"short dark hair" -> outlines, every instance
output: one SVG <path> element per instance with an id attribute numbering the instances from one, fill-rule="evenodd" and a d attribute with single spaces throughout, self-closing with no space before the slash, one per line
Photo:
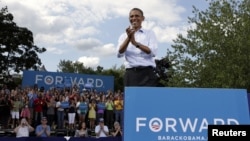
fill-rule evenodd
<path id="1" fill-rule="evenodd" d="M 137 7 L 133 8 L 129 11 L 131 11 L 136 10 L 140 12 L 142 15 L 143 16 L 144 16 L 143 11 L 139 8 L 135 8 Z"/>

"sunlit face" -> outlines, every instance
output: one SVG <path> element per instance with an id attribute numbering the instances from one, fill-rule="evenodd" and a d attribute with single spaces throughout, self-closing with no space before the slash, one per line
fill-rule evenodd
<path id="1" fill-rule="evenodd" d="M 144 19 L 144 17 L 140 11 L 136 10 L 132 10 L 131 12 L 130 10 L 129 19 L 129 20 L 132 26 L 135 28 L 141 27 L 142 22 Z"/>

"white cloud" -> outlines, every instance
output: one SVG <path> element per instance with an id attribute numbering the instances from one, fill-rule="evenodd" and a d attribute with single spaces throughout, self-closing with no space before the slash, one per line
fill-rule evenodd
<path id="1" fill-rule="evenodd" d="M 54 65 L 45 66 L 50 70 L 56 70 L 58 60 L 65 59 L 77 60 L 78 57 L 86 65 L 100 65 L 105 67 L 116 63 L 116 51 L 117 35 L 124 31 L 124 25 L 128 23 L 128 15 L 130 9 L 136 7 L 140 8 L 144 11 L 145 19 L 144 26 L 154 30 L 160 43 L 171 43 L 178 33 L 185 33 L 185 29 L 183 25 L 176 25 L 183 21 L 181 14 L 185 12 L 185 8 L 177 4 L 177 0 L 145 0 L 141 1 L 127 0 L 120 0 L 116 1 L 110 0 L 20 0 L 2 0 L 1 5 L 8 5 L 8 11 L 14 15 L 14 20 L 18 26 L 26 27 L 33 32 L 35 44 L 47 48 L 48 53 L 58 54 L 57 56 L 41 55 L 43 64 L 52 64 L 51 60 L 55 61 Z M 115 19 L 119 19 L 124 21 L 112 23 L 108 21 Z M 108 30 L 104 28 L 104 24 L 110 24 Z M 104 61 L 105 59 L 111 60 L 115 62 Z"/>
<path id="2" fill-rule="evenodd" d="M 93 57 L 83 56 L 79 58 L 78 61 L 83 63 L 85 65 L 83 66 L 94 68 L 98 66 L 99 64 L 100 59 L 97 57 Z"/>
<path id="3" fill-rule="evenodd" d="M 104 46 L 94 48 L 93 51 L 94 52 L 98 53 L 99 56 L 104 57 L 114 56 L 116 52 L 116 46 L 115 48 L 114 44 L 105 44 L 107 45 L 102 45 Z"/>
<path id="4" fill-rule="evenodd" d="M 101 44 L 99 40 L 92 38 L 88 38 L 84 39 L 80 39 L 75 42 L 73 42 L 71 43 L 75 45 L 74 46 L 78 47 L 76 48 L 82 51 L 87 51 L 93 49 L 95 47 L 100 45 Z"/>
<path id="5" fill-rule="evenodd" d="M 58 54 L 59 55 L 64 53 L 65 51 L 55 47 L 47 47 L 46 50 L 51 53 L 54 54 Z"/>

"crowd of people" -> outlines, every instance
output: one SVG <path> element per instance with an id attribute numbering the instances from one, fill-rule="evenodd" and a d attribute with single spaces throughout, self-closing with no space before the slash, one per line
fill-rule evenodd
<path id="1" fill-rule="evenodd" d="M 93 131 L 97 137 L 105 137 L 110 135 L 115 136 L 122 136 L 123 114 L 123 93 L 120 91 L 115 92 L 111 91 L 106 92 L 86 91 L 81 92 L 76 87 L 70 88 L 46 90 L 29 87 L 22 89 L 18 88 L 13 90 L 8 90 L 5 86 L 0 93 L 0 111 L 4 116 L 0 116 L 1 120 L 2 128 L 9 128 L 9 124 L 17 133 L 20 129 L 25 130 L 26 137 L 30 131 L 35 130 L 36 136 L 50 136 L 50 129 L 75 129 L 75 136 L 89 136 L 87 130 Z M 130 25 L 126 28 L 124 33 L 118 38 L 117 53 L 118 58 L 124 57 L 126 70 L 124 76 L 124 86 L 157 86 L 158 82 L 158 78 L 154 68 L 156 67 L 155 58 L 158 46 L 157 45 L 157 40 L 154 32 L 143 28 L 142 23 L 145 19 L 143 11 L 138 8 L 132 8 L 129 12 L 129 19 Z M 20 118 L 25 118 L 25 120 L 20 120 Z M 21 136 L 18 132 L 16 136 Z M 32 128 L 36 126 L 36 130 Z"/>
<path id="2" fill-rule="evenodd" d="M 35 130 L 36 135 L 38 136 L 37 131 L 38 126 L 46 120 L 46 124 L 51 128 L 45 131 L 63 129 L 75 130 L 75 136 L 89 136 L 84 130 L 93 131 L 96 136 L 105 136 L 108 131 L 108 135 L 120 135 L 120 132 L 115 133 L 111 132 L 116 130 L 116 126 L 118 123 L 121 131 L 123 120 L 123 92 L 119 91 L 115 92 L 111 91 L 103 92 L 98 92 L 94 90 L 90 90 L 80 91 L 77 87 L 58 89 L 45 90 L 41 88 L 39 89 L 35 87 L 18 88 L 10 90 L 6 85 L 0 92 L 0 112 L 2 113 L 0 117 L 2 129 L 12 129 L 16 132 L 24 127 L 31 131 Z M 24 134 L 28 135 L 28 131 Z M 47 132 L 43 132 L 44 135 Z"/>

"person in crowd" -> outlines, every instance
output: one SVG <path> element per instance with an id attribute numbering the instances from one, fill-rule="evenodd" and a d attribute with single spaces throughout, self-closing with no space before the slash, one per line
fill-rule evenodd
<path id="1" fill-rule="evenodd" d="M 41 122 L 41 124 L 36 126 L 36 128 L 35 132 L 37 137 L 49 137 L 51 132 L 51 129 L 49 125 L 47 125 L 47 118 L 46 117 L 42 117 Z"/>
<path id="2" fill-rule="evenodd" d="M 3 90 L 0 97 L 0 111 L 1 115 L 0 118 L 1 119 L 0 123 L 2 126 L 2 128 L 8 128 L 8 126 L 11 110 L 11 106 L 10 95 L 5 94 L 5 93 Z"/>
<path id="3" fill-rule="evenodd" d="M 89 109 L 88 107 L 89 111 L 88 113 L 88 117 L 90 124 L 90 128 L 91 130 L 95 128 L 96 113 L 97 107 L 96 102 L 93 98 L 91 101 L 91 103 L 89 103 Z"/>
<path id="4" fill-rule="evenodd" d="M 88 134 L 88 130 L 86 126 L 86 123 L 85 122 L 81 122 L 81 125 L 80 123 L 79 127 L 75 132 L 74 138 L 75 137 L 88 137 L 89 135 Z"/>
<path id="5" fill-rule="evenodd" d="M 129 15 L 129 21 L 131 25 L 130 26 L 126 28 L 125 33 L 119 36 L 117 50 L 118 50 L 117 55 L 118 58 L 125 57 L 125 67 L 126 69 L 124 77 L 124 85 L 127 86 L 157 86 L 157 77 L 154 71 L 155 66 L 156 68 L 155 58 L 157 51 L 158 46 L 157 45 L 157 40 L 155 34 L 152 30 L 142 28 L 142 22 L 143 22 L 145 18 L 142 10 L 138 8 L 134 8 L 130 10 Z"/>
<path id="6" fill-rule="evenodd" d="M 70 100 L 69 104 L 68 115 L 68 119 L 69 129 L 73 129 L 75 125 L 76 110 L 76 104 L 74 99 L 68 99 Z"/>
<path id="7" fill-rule="evenodd" d="M 38 91 L 35 90 L 37 89 L 29 88 L 26 90 L 28 91 L 28 95 L 27 95 L 29 99 L 29 104 L 28 105 L 30 112 L 30 124 L 32 124 L 32 122 L 34 118 L 33 119 L 34 111 L 34 100 L 37 99 L 38 95 Z"/>
<path id="8" fill-rule="evenodd" d="M 106 96 L 104 94 L 100 94 L 97 99 L 98 103 L 97 101 L 97 109 L 98 107 L 97 115 L 97 119 L 104 118 L 105 118 L 104 115 L 106 107 L 105 105 L 106 101 Z"/>
<path id="9" fill-rule="evenodd" d="M 119 94 L 114 101 L 115 109 L 115 120 L 121 123 L 123 123 L 123 99 L 121 94 Z"/>
<path id="10" fill-rule="evenodd" d="M 77 101 L 76 108 L 77 106 L 77 111 L 79 118 L 79 123 L 84 122 L 85 122 L 86 115 L 88 110 L 88 104 L 85 100 L 84 96 L 80 96 L 79 101 Z"/>
<path id="11" fill-rule="evenodd" d="M 15 134 L 16 132 L 16 137 L 29 137 L 31 131 L 32 133 L 34 130 L 34 128 L 30 125 L 26 119 L 27 118 L 22 118 L 20 122 L 20 126 L 19 124 L 14 130 Z"/>
<path id="12" fill-rule="evenodd" d="M 56 104 L 55 98 L 53 95 L 49 100 L 49 102 L 47 102 L 47 116 L 48 124 L 51 128 L 53 124 L 53 123 L 55 120 L 55 112 L 56 114 L 55 110 Z"/>
<path id="13" fill-rule="evenodd" d="M 120 124 L 118 121 L 115 121 L 114 124 L 114 129 L 111 133 L 112 136 L 115 137 L 122 136 L 123 134 Z"/>
<path id="14" fill-rule="evenodd" d="M 57 112 L 57 129 L 63 129 L 64 127 L 64 121 L 65 109 L 65 105 L 64 107 L 63 103 L 67 103 L 66 99 L 65 101 L 65 97 L 64 95 L 60 95 L 59 98 L 59 102 L 58 100 L 56 104 Z"/>
<path id="15" fill-rule="evenodd" d="M 25 104 L 22 109 L 21 112 L 20 116 L 23 118 L 26 118 L 29 124 L 31 124 L 30 118 L 31 118 L 30 110 L 28 106 L 28 101 L 26 101 Z"/>
<path id="16" fill-rule="evenodd" d="M 15 124 L 19 124 L 20 115 L 20 111 L 23 105 L 19 97 L 17 96 L 19 95 L 15 95 L 14 98 L 14 100 L 12 102 L 12 108 L 11 112 L 12 118 L 12 126 L 13 128 L 17 125 Z"/>
<path id="17" fill-rule="evenodd" d="M 106 110 L 105 108 L 106 113 L 105 120 L 106 120 L 106 124 L 110 130 L 113 126 L 114 118 L 114 107 L 113 98 L 112 100 L 113 96 L 112 98 L 111 95 L 107 97 L 107 100 L 105 104 Z"/>
<path id="18" fill-rule="evenodd" d="M 45 103 L 46 105 L 46 103 L 42 98 L 42 92 L 39 92 L 38 96 L 34 101 L 34 112 L 35 116 L 34 120 L 36 125 L 40 122 L 37 120 L 42 120 L 40 119 L 44 116 L 43 113 L 43 107 Z"/>
<path id="19" fill-rule="evenodd" d="M 108 125 L 107 127 L 104 123 L 104 119 L 102 118 L 99 119 L 99 123 L 100 124 L 96 125 L 95 129 L 95 133 L 97 138 L 102 137 L 108 137 L 109 136 L 109 132 Z"/>

